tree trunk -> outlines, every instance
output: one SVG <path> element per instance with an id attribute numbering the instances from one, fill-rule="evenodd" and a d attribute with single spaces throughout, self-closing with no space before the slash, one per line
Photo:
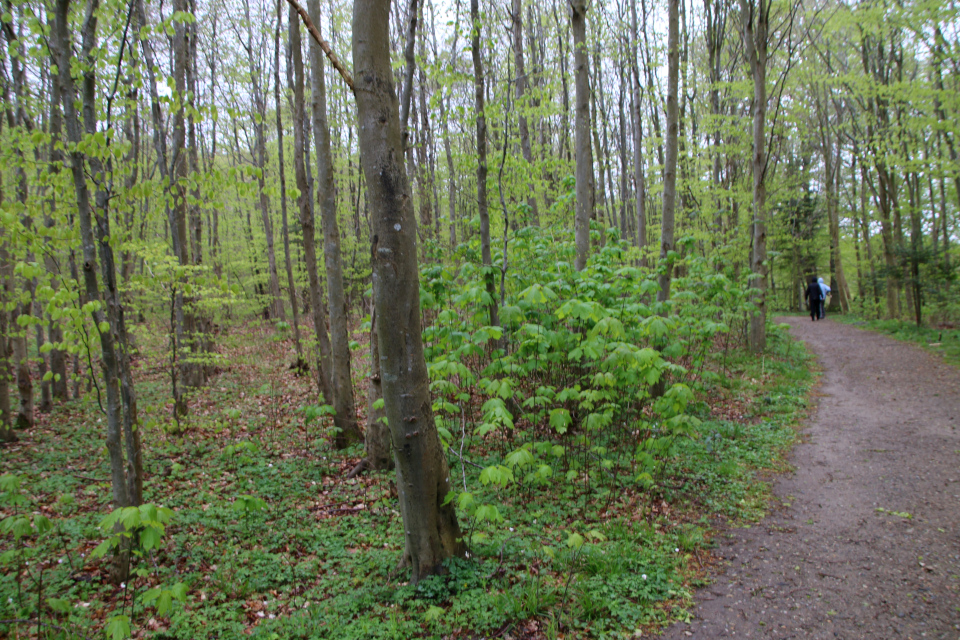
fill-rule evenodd
<path id="1" fill-rule="evenodd" d="M 487 133 L 484 96 L 485 84 L 482 55 L 480 45 L 482 26 L 479 10 L 479 0 L 471 0 L 471 47 L 474 75 L 476 121 L 477 175 L 477 192 L 478 212 L 480 220 L 481 252 L 486 290 L 490 297 L 489 316 L 491 326 L 499 326 L 498 309 L 496 299 L 495 281 L 492 264 L 490 225 L 487 197 Z"/>
<path id="2" fill-rule="evenodd" d="M 18 439 L 11 427 L 12 418 L 10 392 L 10 384 L 14 379 L 10 360 L 11 356 L 11 345 L 8 335 L 8 323 L 9 315 L 6 310 L 6 302 L 12 298 L 12 284 L 13 266 L 8 252 L 6 238 L 6 230 L 0 226 L 0 442 L 13 442 Z M 2 172 L 0 174 L 0 205 L 3 201 Z M 0 132 L 2 132 L 2 119 L 0 119 Z"/>
<path id="3" fill-rule="evenodd" d="M 513 26 L 513 49 L 516 72 L 516 106 L 518 114 L 520 143 L 525 165 L 524 172 L 528 178 L 527 183 L 528 192 L 527 203 L 531 217 L 529 222 L 535 226 L 539 226 L 539 213 L 536 196 L 536 189 L 533 181 L 529 179 L 533 172 L 533 158 L 526 112 L 528 107 L 526 97 L 529 90 L 529 83 L 525 68 L 523 44 L 522 0 L 512 0 L 511 18 Z"/>
<path id="4" fill-rule="evenodd" d="M 319 389 L 327 403 L 332 403 L 335 397 L 331 380 L 332 360 L 330 341 L 327 335 L 326 322 L 318 274 L 315 244 L 315 219 L 311 196 L 312 190 L 309 182 L 305 158 L 306 149 L 305 130 L 306 119 L 305 112 L 304 77 L 299 22 L 293 19 L 288 30 L 288 34 L 294 82 L 294 112 L 293 117 L 294 139 L 294 161 L 297 186 L 299 191 L 298 202 L 304 257 L 309 283 L 311 307 L 319 352 L 317 360 L 317 373 Z"/>
<path id="5" fill-rule="evenodd" d="M 665 147 L 664 178 L 662 202 L 661 236 L 660 249 L 661 273 L 659 277 L 660 290 L 657 295 L 657 300 L 662 303 L 669 299 L 673 265 L 670 253 L 674 251 L 674 240 L 679 124 L 679 106 L 678 102 L 680 62 L 679 41 L 679 0 L 668 0 L 668 52 L 667 125 Z"/>
<path id="6" fill-rule="evenodd" d="M 631 70 L 633 97 L 632 102 L 633 118 L 634 172 L 636 213 L 637 221 L 637 244 L 641 253 L 641 265 L 646 267 L 646 260 L 645 251 L 647 243 L 646 197 L 646 187 L 643 166 L 643 133 L 641 116 L 642 110 L 642 94 L 637 60 L 639 43 L 638 36 L 638 21 L 636 7 L 636 0 L 631 0 L 630 8 L 631 12 Z"/>
<path id="7" fill-rule="evenodd" d="M 351 371 L 347 309 L 343 287 L 340 240 L 337 218 L 333 163 L 330 147 L 330 133 L 327 118 L 325 80 L 323 70 L 323 55 L 318 43 L 311 39 L 310 52 L 313 132 L 317 158 L 318 192 L 320 207 L 330 320 L 332 367 L 330 378 L 333 395 L 334 423 L 339 430 L 335 439 L 336 448 L 344 448 L 362 440 L 357 421 Z M 290 8 L 291 47 L 300 47 L 299 25 L 295 9 Z M 309 10 L 316 26 L 320 24 L 319 0 L 309 0 Z"/>
<path id="8" fill-rule="evenodd" d="M 389 0 L 357 0 L 353 8 L 353 55 L 360 130 L 360 148 L 375 228 L 372 245 L 374 289 L 383 379 L 384 403 L 396 453 L 397 483 L 406 540 L 405 560 L 411 564 L 411 582 L 415 584 L 423 577 L 444 571 L 443 560 L 463 554 L 465 550 L 453 503 L 445 501 L 451 488 L 447 462 L 434 423 L 421 335 L 415 216 L 405 173 L 397 101 L 393 86 L 388 28 Z"/>
<path id="9" fill-rule="evenodd" d="M 764 351 L 766 346 L 766 227 L 765 212 L 766 190 L 765 175 L 767 166 L 765 126 L 767 107 L 767 93 L 766 78 L 770 0 L 757 0 L 756 5 L 750 0 L 740 0 L 744 50 L 750 69 L 754 87 L 754 95 L 751 103 L 753 144 L 752 151 L 753 195 L 753 240 L 750 264 L 751 270 L 751 286 L 759 290 L 754 300 L 756 310 L 751 318 L 749 340 L 751 350 L 756 353 Z"/>
<path id="10" fill-rule="evenodd" d="M 105 286 L 104 302 L 109 329 L 99 332 L 107 404 L 107 449 L 110 457 L 114 507 L 136 506 L 141 503 L 143 477 L 136 400 L 130 372 L 123 312 L 116 286 L 116 272 L 110 239 L 108 211 L 109 194 L 101 188 L 96 191 L 96 218 L 101 270 Z M 86 158 L 78 148 L 84 135 L 93 135 L 97 129 L 96 114 L 96 83 L 93 51 L 97 48 L 96 35 L 99 4 L 96 0 L 88 1 L 86 18 L 83 22 L 82 53 L 86 65 L 83 79 L 82 110 L 85 124 L 82 129 L 75 106 L 78 96 L 71 73 L 72 45 L 69 38 L 68 15 L 70 0 L 58 0 L 52 42 L 58 64 L 67 137 L 72 149 L 70 155 L 83 252 L 83 276 L 87 298 L 94 301 L 101 298 L 95 267 L 97 259 L 92 216 L 94 209 L 90 200 L 85 168 L 86 163 L 94 176 L 105 171 L 97 157 Z M 92 313 L 95 326 L 100 327 L 105 318 L 103 312 L 98 310 Z M 121 564 L 115 578 L 125 579 L 126 567 Z"/>
<path id="11" fill-rule="evenodd" d="M 280 35 L 282 24 L 282 0 L 277 0 L 277 24 L 275 32 L 274 51 L 274 95 L 276 116 L 278 155 L 278 171 L 280 187 L 281 218 L 285 268 L 287 277 L 288 295 L 292 310 L 295 347 L 297 357 L 297 367 L 301 366 L 303 355 L 300 331 L 300 315 L 290 251 L 285 164 L 282 113 L 282 107 L 280 97 Z"/>
<path id="12" fill-rule="evenodd" d="M 586 42 L 586 14 L 587 8 L 585 0 L 574 0 L 570 3 L 571 9 L 571 26 L 575 48 L 574 61 L 576 97 L 575 114 L 576 182 L 575 238 L 576 250 L 575 268 L 578 272 L 586 266 L 590 244 L 590 221 L 594 215 L 594 182 L 593 159 L 591 147 L 589 64 Z"/>

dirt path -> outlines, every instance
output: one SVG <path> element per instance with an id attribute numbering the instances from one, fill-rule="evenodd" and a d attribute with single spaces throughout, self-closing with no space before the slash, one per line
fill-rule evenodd
<path id="1" fill-rule="evenodd" d="M 712 586 L 700 591 L 691 624 L 675 624 L 662 636 L 668 640 L 695 638 L 840 638 L 845 639 L 960 638 L 960 372 L 916 347 L 846 325 L 795 317 L 780 319 L 817 354 L 825 371 L 819 406 L 791 458 L 797 470 L 776 482 L 775 495 L 784 505 L 750 529 L 733 529 L 721 536 L 717 553 L 725 559 L 726 571 Z"/>

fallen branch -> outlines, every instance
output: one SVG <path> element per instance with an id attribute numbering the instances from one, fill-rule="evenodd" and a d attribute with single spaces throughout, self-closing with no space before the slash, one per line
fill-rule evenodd
<path id="1" fill-rule="evenodd" d="M 295 0 L 287 0 L 290 5 L 297 11 L 311 36 L 321 48 L 333 66 L 339 73 L 352 92 L 355 91 L 353 78 L 336 55 L 329 44 L 321 36 L 319 31 L 312 21 L 306 10 Z"/>

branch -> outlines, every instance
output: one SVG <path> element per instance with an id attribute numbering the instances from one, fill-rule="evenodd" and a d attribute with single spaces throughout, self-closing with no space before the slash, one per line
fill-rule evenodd
<path id="1" fill-rule="evenodd" d="M 350 73 L 343 65 L 328 43 L 322 39 L 319 31 L 313 23 L 307 11 L 295 0 L 286 0 L 298 13 L 311 36 L 321 48 L 333 66 L 339 73 L 352 92 L 355 92 L 354 82 Z"/>

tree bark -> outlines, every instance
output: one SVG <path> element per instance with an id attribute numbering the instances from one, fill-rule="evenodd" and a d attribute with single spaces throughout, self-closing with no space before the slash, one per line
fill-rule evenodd
<path id="1" fill-rule="evenodd" d="M 105 286 L 103 298 L 109 329 L 100 331 L 105 319 L 102 310 L 93 311 L 92 316 L 99 335 L 107 403 L 107 448 L 110 459 L 114 507 L 138 506 L 142 499 L 143 475 L 136 400 L 130 369 L 123 312 L 116 286 L 116 272 L 110 239 L 108 211 L 109 194 L 100 187 L 96 193 L 96 219 L 101 271 Z M 68 33 L 68 16 L 70 0 L 58 0 L 52 42 L 59 70 L 66 134 L 72 148 L 70 156 L 83 251 L 83 278 L 88 300 L 100 300 L 101 296 L 95 269 L 98 253 L 94 238 L 93 211 L 84 165 L 89 164 L 90 172 L 95 175 L 105 173 L 100 159 L 94 156 L 86 157 L 77 147 L 85 134 L 92 135 L 97 131 L 95 92 L 96 88 L 95 67 L 92 53 L 96 48 L 98 0 L 89 0 L 82 35 L 82 52 L 86 69 L 83 76 L 82 110 L 84 123 L 82 129 L 75 105 L 78 95 L 71 71 L 72 47 Z M 125 579 L 125 568 L 121 566 L 116 578 Z"/>
<path id="2" fill-rule="evenodd" d="M 353 53 L 360 132 L 360 148 L 372 212 L 374 234 L 372 244 L 374 291 L 383 378 L 384 403 L 396 453 L 398 490 L 406 540 L 405 559 L 410 564 L 412 584 L 429 575 L 442 572 L 444 559 L 464 554 L 465 549 L 452 501 L 444 503 L 450 490 L 448 465 L 433 420 L 428 378 L 421 337 L 416 227 L 408 180 L 403 168 L 403 154 L 397 98 L 394 91 L 388 30 L 389 0 L 355 0 L 353 15 Z"/>
<path id="3" fill-rule="evenodd" d="M 280 98 L 280 35 L 282 24 L 282 0 L 277 0 L 277 24 L 275 32 L 274 53 L 274 97 L 275 103 L 278 152 L 278 171 L 280 187 L 281 217 L 284 257 L 289 299 L 292 310 L 295 347 L 298 361 L 297 366 L 301 366 L 303 355 L 300 331 L 300 315 L 290 251 L 285 164 L 282 113 L 282 106 Z"/>
<path id="4" fill-rule="evenodd" d="M 280 290 L 278 271 L 276 262 L 274 232 L 273 225 L 270 214 L 269 198 L 266 189 L 266 140 L 265 136 L 266 100 L 262 84 L 263 63 L 254 58 L 253 22 L 250 15 L 249 2 L 244 0 L 247 29 L 247 42 L 245 46 L 251 82 L 251 90 L 254 113 L 253 124 L 256 145 L 254 157 L 256 167 L 261 221 L 264 229 L 268 264 L 271 305 L 271 315 L 280 320 L 285 320 L 285 312 Z"/>
<path id="5" fill-rule="evenodd" d="M 477 199 L 480 222 L 481 252 L 486 290 L 490 297 L 489 308 L 490 326 L 499 326 L 498 310 L 492 261 L 489 214 L 487 196 L 487 131 L 485 109 L 485 83 L 482 56 L 480 45 L 482 26 L 479 10 L 479 0 L 471 0 L 471 49 L 474 72 L 476 123 L 477 173 Z"/>
<path id="6" fill-rule="evenodd" d="M 674 235 L 679 126 L 679 106 L 678 102 L 680 62 L 679 57 L 679 0 L 668 0 L 668 52 L 667 125 L 665 148 L 664 177 L 662 204 L 661 236 L 660 249 L 661 273 L 659 277 L 660 290 L 657 296 L 658 301 L 663 302 L 669 299 L 673 265 L 669 254 L 674 251 Z"/>
<path id="7" fill-rule="evenodd" d="M 575 47 L 574 60 L 576 97 L 575 115 L 576 183 L 575 239 L 576 251 L 575 268 L 578 272 L 586 266 L 590 244 L 590 221 L 594 216 L 594 180 L 593 159 L 591 147 L 589 64 L 586 42 L 586 14 L 587 8 L 585 0 L 574 0 L 570 3 L 571 11 L 571 27 Z"/>
<path id="8" fill-rule="evenodd" d="M 765 217 L 766 195 L 765 175 L 767 164 L 765 127 L 767 108 L 767 92 L 766 79 L 769 17 L 771 0 L 740 0 L 744 54 L 747 59 L 752 76 L 754 92 L 751 104 L 752 123 L 753 223 L 753 238 L 750 264 L 751 270 L 751 286 L 759 290 L 754 299 L 756 309 L 751 318 L 749 340 L 751 350 L 756 353 L 764 351 L 766 346 L 766 221 Z"/>
<path id="9" fill-rule="evenodd" d="M 516 106 L 518 114 L 520 143 L 525 165 L 524 172 L 528 177 L 527 184 L 528 191 L 527 202 L 531 217 L 529 221 L 535 226 L 539 226 L 539 212 L 537 202 L 535 184 L 528 178 L 534 171 L 533 158 L 526 112 L 528 107 L 526 96 L 529 90 L 529 82 L 525 67 L 523 44 L 522 0 L 512 0 L 511 18 L 513 26 L 512 40 L 516 72 Z"/>
<path id="10" fill-rule="evenodd" d="M 647 243 L 646 190 L 644 171 L 642 114 L 642 93 L 637 59 L 639 43 L 638 32 L 638 21 L 636 7 L 636 0 L 631 0 L 630 8 L 631 12 L 631 70 L 633 97 L 632 102 L 633 121 L 634 127 L 633 132 L 635 199 L 637 223 L 637 244 L 641 253 L 641 265 L 646 267 L 646 258 L 645 251 Z"/>
<path id="11" fill-rule="evenodd" d="M 325 316 L 318 274 L 315 244 L 315 218 L 311 197 L 312 190 L 309 182 L 305 159 L 306 152 L 304 78 L 299 21 L 290 20 L 288 36 L 291 53 L 291 65 L 293 69 L 294 105 L 293 123 L 294 133 L 294 162 L 297 187 L 299 191 L 298 202 L 305 264 L 307 269 L 313 318 L 318 347 L 317 369 L 318 385 L 326 403 L 334 402 L 334 396 L 331 378 L 331 365 L 332 359 L 330 342 L 327 333 Z"/>
<path id="12" fill-rule="evenodd" d="M 333 395 L 334 423 L 339 430 L 335 438 L 335 447 L 344 448 L 362 440 L 357 421 L 351 371 L 347 309 L 343 286 L 340 239 L 337 221 L 336 198 L 330 142 L 330 132 L 327 117 L 325 78 L 323 72 L 323 55 L 318 43 L 311 39 L 310 52 L 312 103 L 312 117 L 317 166 L 318 181 L 317 185 L 321 216 L 324 258 L 326 273 L 330 323 L 332 366 L 330 378 Z M 309 10 L 315 25 L 319 24 L 320 11 L 319 0 L 309 0 Z M 299 25 L 295 11 L 291 7 L 291 47 L 300 43 L 293 43 L 295 23 L 299 40 Z"/>

